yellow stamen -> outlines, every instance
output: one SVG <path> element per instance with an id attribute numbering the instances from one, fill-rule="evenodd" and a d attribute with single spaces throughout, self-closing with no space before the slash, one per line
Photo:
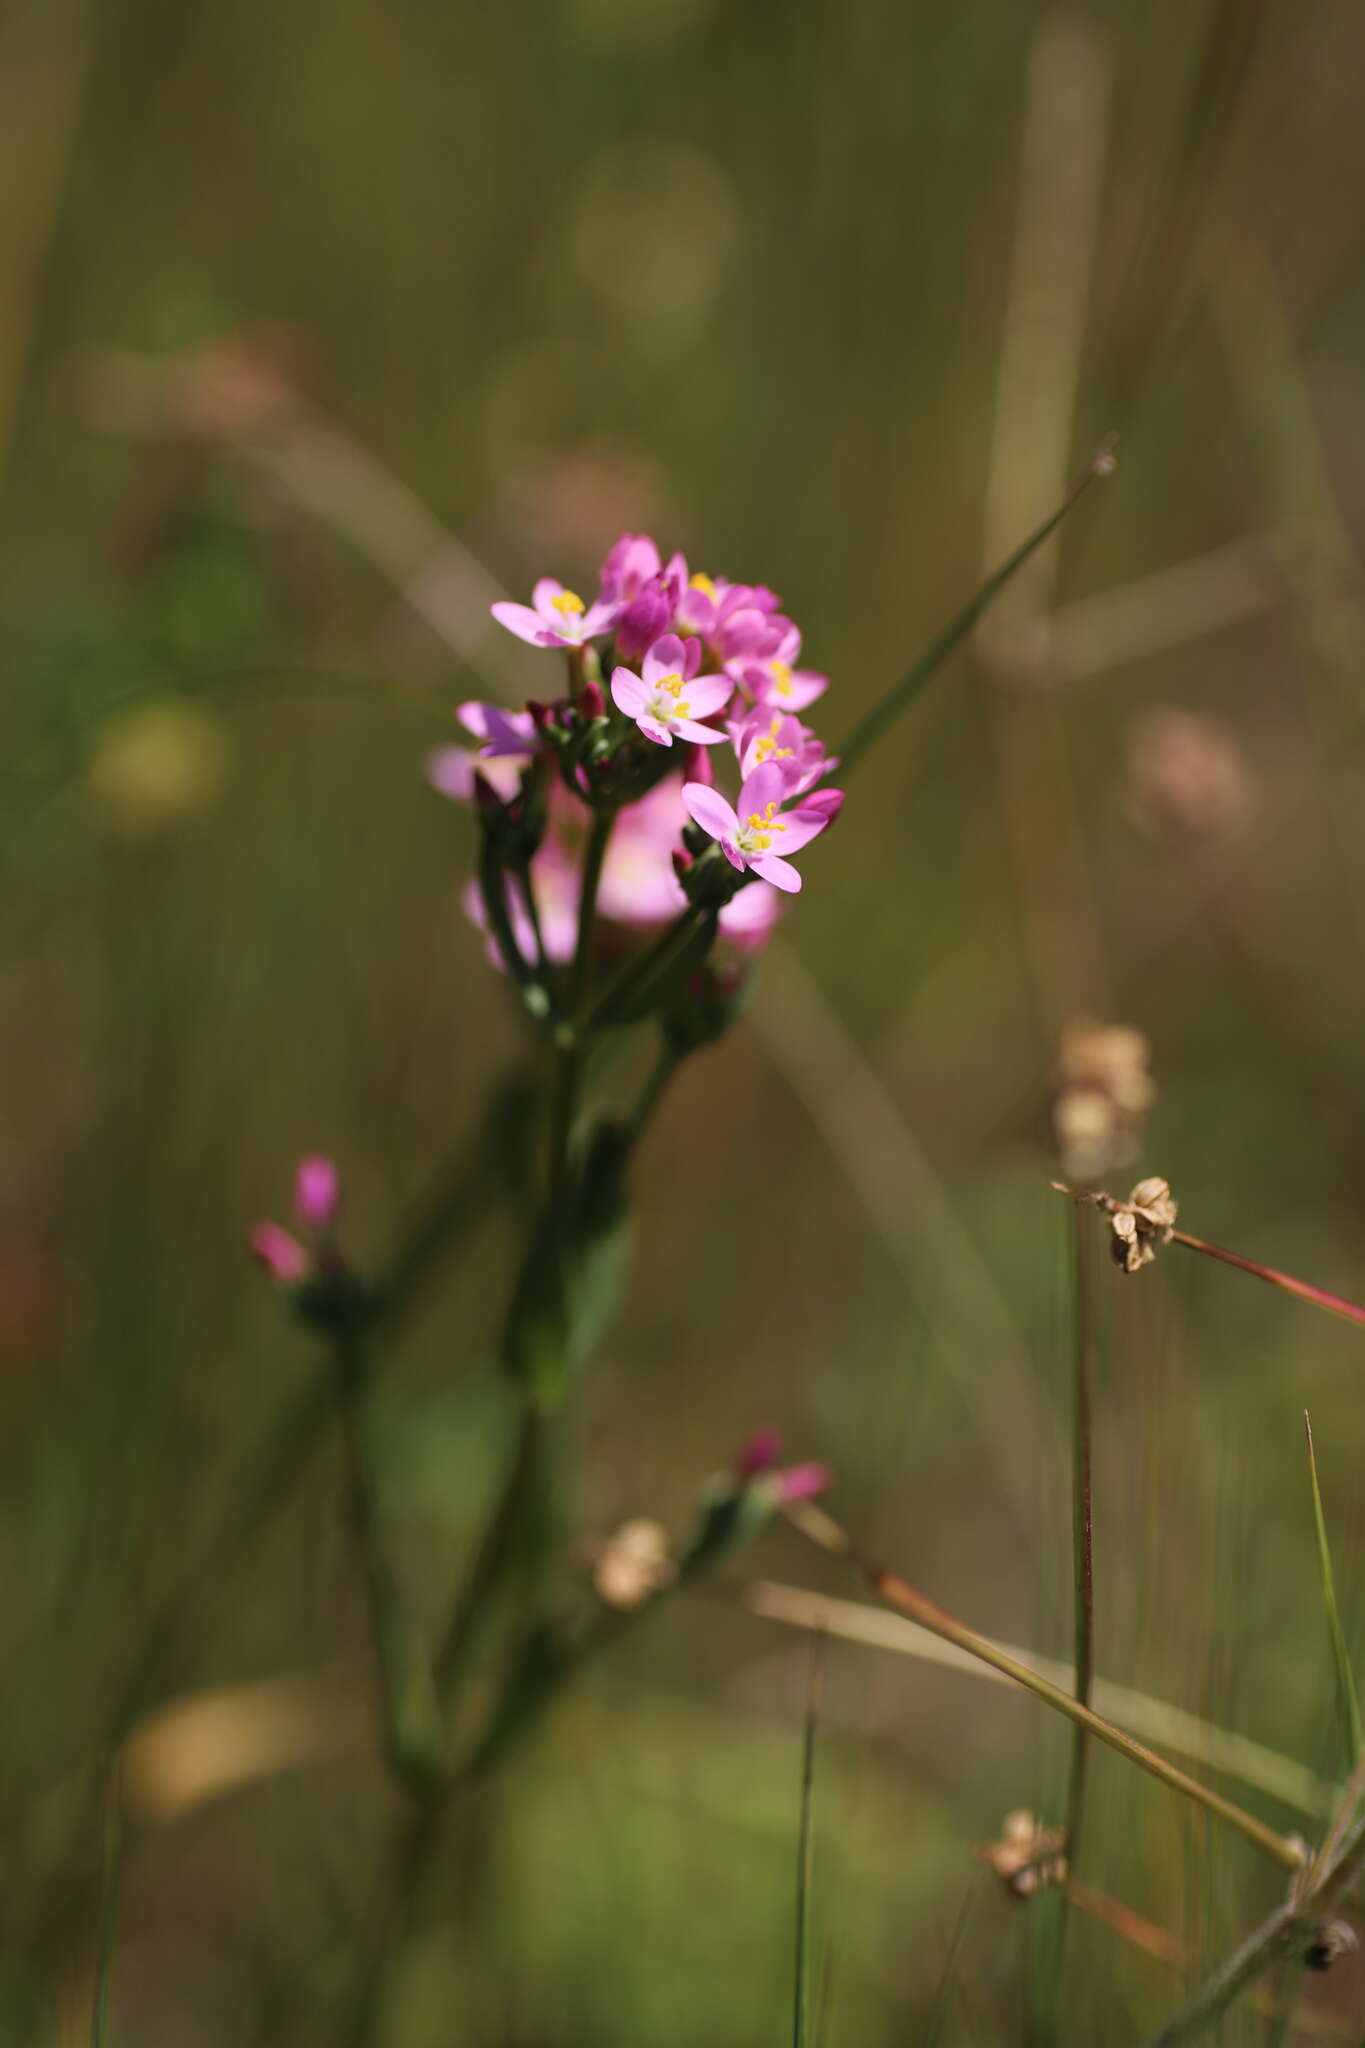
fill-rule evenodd
<path id="1" fill-rule="evenodd" d="M 691 576 L 689 587 L 698 591 L 714 601 L 717 595 L 717 588 L 713 580 L 709 575 L 700 572 Z"/>
<path id="2" fill-rule="evenodd" d="M 789 694 L 791 689 L 792 675 L 791 667 L 783 661 L 774 658 L 769 665 L 774 684 L 780 693 Z"/>
<path id="3" fill-rule="evenodd" d="M 675 672 L 660 679 L 657 688 L 668 692 L 678 699 L 684 684 L 681 674 Z"/>
<path id="4" fill-rule="evenodd" d="M 565 616 L 582 614 L 585 610 L 584 602 L 577 594 L 566 588 L 551 600 L 552 607 Z"/>

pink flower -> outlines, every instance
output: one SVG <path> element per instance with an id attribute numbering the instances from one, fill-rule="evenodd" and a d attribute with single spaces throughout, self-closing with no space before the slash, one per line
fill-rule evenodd
<path id="1" fill-rule="evenodd" d="M 600 574 L 600 584 L 603 600 L 615 603 L 627 603 L 636 597 L 651 581 L 659 576 L 662 564 L 657 546 L 650 536 L 626 533 L 620 536 L 603 561 Z"/>
<path id="2" fill-rule="evenodd" d="M 467 731 L 483 741 L 478 754 L 485 759 L 514 756 L 528 756 L 539 750 L 542 741 L 530 710 L 510 711 L 496 704 L 470 700 L 457 707 L 456 716 Z"/>
<path id="3" fill-rule="evenodd" d="M 576 949 L 580 879 L 577 865 L 557 839 L 546 838 L 530 864 L 530 877 L 546 957 L 556 963 L 571 959 Z M 506 897 L 509 920 L 516 947 L 526 961 L 537 959 L 535 928 L 521 883 L 506 876 Z M 460 896 L 465 914 L 478 930 L 487 933 L 487 919 L 482 890 L 476 879 L 468 881 Z M 503 971 L 505 964 L 496 939 L 489 934 L 486 951 L 491 964 Z"/>
<path id="4" fill-rule="evenodd" d="M 619 606 L 603 597 L 587 607 L 579 596 L 552 578 L 541 578 L 534 587 L 531 607 L 508 602 L 495 603 L 491 608 L 492 616 L 513 634 L 531 644 L 546 647 L 578 647 L 610 630 Z"/>
<path id="5" fill-rule="evenodd" d="M 778 601 L 768 589 L 733 584 L 698 573 L 692 576 L 680 594 L 676 617 L 681 630 L 695 633 L 710 646 L 722 663 L 750 653 L 765 652 L 772 639 L 771 614 Z"/>
<path id="6" fill-rule="evenodd" d="M 619 812 L 608 846 L 599 885 L 598 909 L 608 921 L 628 926 L 663 924 L 687 908 L 687 900 L 674 872 L 672 856 L 687 820 L 680 779 L 670 775 L 638 801 Z"/>
<path id="7" fill-rule="evenodd" d="M 428 781 L 439 793 L 456 801 L 469 802 L 474 801 L 476 776 L 489 784 L 504 803 L 516 796 L 525 762 L 524 757 L 509 755 L 492 758 L 477 756 L 466 749 L 454 746 L 443 746 L 430 751 L 426 757 L 425 770 Z"/>
<path id="8" fill-rule="evenodd" d="M 730 727 L 742 776 L 771 759 L 781 765 L 791 795 L 806 791 L 838 763 L 828 758 L 824 744 L 794 716 L 769 705 L 756 707 L 743 722 Z"/>
<path id="9" fill-rule="evenodd" d="M 758 952 L 766 943 L 784 912 L 781 894 L 769 883 L 758 879 L 742 889 L 719 911 L 718 924 L 720 935 L 742 954 Z"/>
<path id="10" fill-rule="evenodd" d="M 781 765 L 767 760 L 743 780 L 737 811 L 715 790 L 696 783 L 685 784 L 683 795 L 690 816 L 701 829 L 719 841 L 726 858 L 736 870 L 750 870 L 783 891 L 796 892 L 801 888 L 801 876 L 784 855 L 797 852 L 824 830 L 839 807 L 828 802 L 778 815 L 788 792 Z M 837 797 L 841 804 L 842 792 L 826 792 L 826 797 Z"/>
<path id="11" fill-rule="evenodd" d="M 733 681 L 725 675 L 689 675 L 699 662 L 700 652 L 694 641 L 690 648 L 676 635 L 667 635 L 657 641 L 644 658 L 642 677 L 623 667 L 615 668 L 611 681 L 612 698 L 620 710 L 634 720 L 642 733 L 657 744 L 672 746 L 674 734 L 695 744 L 712 745 L 724 740 L 725 734 L 697 721 L 722 709 L 733 693 Z"/>
<path id="12" fill-rule="evenodd" d="M 828 688 L 828 676 L 796 667 L 801 647 L 801 633 L 788 620 L 776 646 L 742 656 L 728 664 L 730 671 L 752 691 L 758 703 L 785 712 L 798 712 L 816 700 Z"/>

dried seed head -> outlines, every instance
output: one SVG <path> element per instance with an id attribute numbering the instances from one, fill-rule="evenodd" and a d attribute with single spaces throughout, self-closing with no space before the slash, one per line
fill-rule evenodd
<path id="1" fill-rule="evenodd" d="M 1305 1967 L 1316 1972 L 1325 1972 L 1344 1956 L 1357 1950 L 1360 1944 L 1355 1930 L 1344 1920 L 1331 1920 L 1313 1929 L 1303 1950 L 1302 1959 Z"/>
<path id="2" fill-rule="evenodd" d="M 1066 1177 L 1081 1184 L 1093 1184 L 1115 1166 L 1127 1163 L 1134 1156 L 1137 1129 L 1156 1097 L 1149 1070 L 1150 1046 L 1143 1033 L 1124 1025 L 1104 1025 L 1083 1017 L 1070 1023 L 1063 1032 L 1059 1052 L 1053 1108 L 1054 1133 Z"/>
<path id="3" fill-rule="evenodd" d="M 1155 1245 L 1170 1242 L 1178 1211 L 1178 1205 L 1167 1182 L 1161 1177 L 1153 1176 L 1140 1181 L 1132 1190 L 1126 1202 L 1106 1202 L 1113 1235 L 1112 1249 L 1115 1262 L 1125 1271 L 1133 1273 L 1153 1260 Z"/>
<path id="4" fill-rule="evenodd" d="M 1220 720 L 1168 706 L 1151 712 L 1139 722 L 1132 739 L 1129 757 L 1129 802 L 1136 821 L 1154 837 L 1211 839 L 1232 834 L 1246 824 L 1253 807 L 1252 783 L 1241 748 L 1231 731 Z"/>
<path id="5" fill-rule="evenodd" d="M 1064 1883 L 1067 1875 L 1064 1834 L 1059 1830 L 1044 1828 L 1029 1810 L 1019 1809 L 1005 1815 L 999 1841 L 978 1846 L 974 1853 L 992 1868 L 1013 1897 L 1024 1899 L 1052 1885 Z"/>
<path id="6" fill-rule="evenodd" d="M 643 1605 L 654 1593 L 671 1584 L 677 1575 L 677 1567 L 669 1553 L 668 1534 L 661 1524 L 648 1519 L 637 1519 L 626 1522 L 600 1547 L 594 1560 L 593 1581 L 598 1596 L 606 1606 L 627 1611 Z"/>

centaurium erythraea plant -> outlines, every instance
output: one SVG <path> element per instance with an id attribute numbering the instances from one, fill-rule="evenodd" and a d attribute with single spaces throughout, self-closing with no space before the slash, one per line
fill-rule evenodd
<path id="1" fill-rule="evenodd" d="M 466 912 L 487 935 L 490 960 L 513 973 L 537 1016 L 564 1031 L 602 966 L 620 967 L 624 932 L 690 926 L 685 963 L 694 981 L 716 966 L 696 942 L 703 930 L 741 956 L 758 952 L 776 922 L 779 893 L 795 894 L 803 879 L 791 859 L 833 822 L 843 797 L 827 783 L 835 763 L 816 734 L 795 715 L 825 690 L 825 676 L 795 667 L 802 636 L 770 587 L 691 571 L 681 552 L 666 557 L 651 536 L 627 532 L 606 553 L 590 603 L 550 576 L 536 582 L 531 606 L 497 603 L 492 616 L 521 640 L 567 657 L 565 696 L 518 707 L 469 700 L 457 714 L 473 745 L 438 749 L 427 759 L 428 778 L 443 795 L 476 803 L 483 828 L 483 857 L 462 898 Z M 677 992 L 676 975 L 661 973 L 652 989 L 659 1012 Z M 734 803 L 719 786 L 727 760 L 738 784 Z M 629 1018 L 650 1014 L 632 999 Z"/>

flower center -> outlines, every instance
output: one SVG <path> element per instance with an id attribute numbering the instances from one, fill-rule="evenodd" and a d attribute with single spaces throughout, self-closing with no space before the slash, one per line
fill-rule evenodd
<path id="1" fill-rule="evenodd" d="M 792 678 L 792 670 L 789 664 L 781 660 L 775 659 L 769 663 L 769 670 L 776 688 L 780 694 L 790 694 Z"/>
<path id="2" fill-rule="evenodd" d="M 717 588 L 715 582 L 708 574 L 698 572 L 690 578 L 689 587 L 698 591 L 708 598 L 714 601 L 717 595 Z"/>
<path id="3" fill-rule="evenodd" d="M 754 750 L 754 757 L 757 762 L 761 763 L 770 759 L 779 760 L 793 757 L 794 749 L 781 747 L 776 743 L 780 727 L 780 717 L 774 716 L 768 733 L 758 740 Z"/>
<path id="4" fill-rule="evenodd" d="M 680 696 L 685 684 L 681 674 L 675 672 L 659 679 L 655 686 L 652 708 L 656 716 L 667 721 L 690 716 L 690 705 Z"/>
<path id="5" fill-rule="evenodd" d="M 581 615 L 586 610 L 583 601 L 575 592 L 565 588 L 551 600 L 552 607 L 565 617 Z"/>
<path id="6" fill-rule="evenodd" d="M 786 831 L 786 824 L 775 817 L 776 804 L 776 800 L 768 803 L 762 813 L 752 812 L 746 821 L 740 837 L 741 850 L 747 853 L 767 851 L 772 843 L 772 834 Z"/>

